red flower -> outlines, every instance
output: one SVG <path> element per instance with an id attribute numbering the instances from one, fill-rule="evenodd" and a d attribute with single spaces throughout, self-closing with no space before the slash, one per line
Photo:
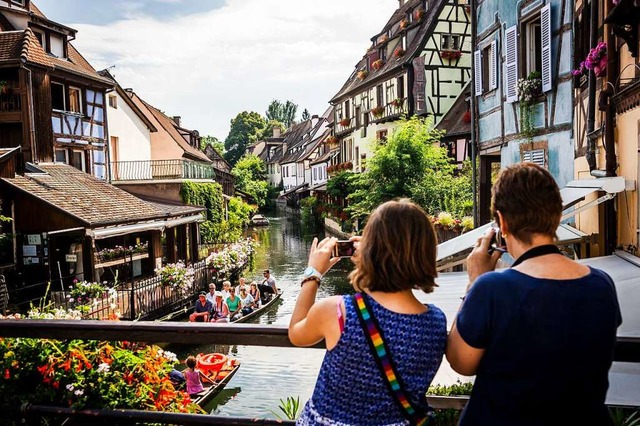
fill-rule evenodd
<path id="1" fill-rule="evenodd" d="M 11 375 L 10 374 L 10 370 L 8 368 L 5 370 L 4 379 L 6 380 L 10 379 Z"/>
<path id="2" fill-rule="evenodd" d="M 463 121 L 466 123 L 472 122 L 471 121 L 471 115 L 470 111 L 466 111 L 463 117 Z"/>

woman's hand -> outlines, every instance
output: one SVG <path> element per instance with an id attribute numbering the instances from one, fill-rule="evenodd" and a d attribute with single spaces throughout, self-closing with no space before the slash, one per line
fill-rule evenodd
<path id="1" fill-rule="evenodd" d="M 497 250 L 490 254 L 489 251 L 491 244 L 495 234 L 495 229 L 489 228 L 485 233 L 483 237 L 479 238 L 473 250 L 467 257 L 467 267 L 469 279 L 469 285 L 473 284 L 478 277 L 483 274 L 495 270 L 496 265 L 502 254 L 502 252 Z"/>
<path id="2" fill-rule="evenodd" d="M 338 239 L 334 237 L 328 237 L 319 242 L 317 238 L 314 238 L 310 251 L 308 265 L 315 269 L 324 276 L 330 268 L 340 261 L 340 257 L 333 257 L 333 251 Z"/>

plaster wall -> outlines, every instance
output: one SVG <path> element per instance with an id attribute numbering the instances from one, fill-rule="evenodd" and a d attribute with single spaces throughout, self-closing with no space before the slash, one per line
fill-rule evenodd
<path id="1" fill-rule="evenodd" d="M 110 137 L 117 137 L 119 145 L 117 150 L 118 154 L 117 159 L 114 155 L 114 148 L 110 142 L 111 157 L 111 161 L 138 161 L 151 160 L 151 133 L 149 129 L 140 118 L 122 98 L 117 92 L 107 93 L 107 97 L 116 96 L 116 108 L 111 107 L 107 101 L 108 108 L 107 112 L 109 133 Z"/>

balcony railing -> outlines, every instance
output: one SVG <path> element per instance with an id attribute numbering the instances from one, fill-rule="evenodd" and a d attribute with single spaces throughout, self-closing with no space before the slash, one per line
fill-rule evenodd
<path id="1" fill-rule="evenodd" d="M 149 180 L 184 179 L 215 179 L 215 170 L 213 166 L 206 163 L 180 159 L 173 160 L 156 160 L 134 161 L 120 161 L 111 163 L 111 167 L 112 179 L 118 181 Z"/>
<path id="2" fill-rule="evenodd" d="M 0 112 L 21 112 L 21 94 L 17 93 L 12 93 L 10 94 L 0 94 Z"/>
<path id="3" fill-rule="evenodd" d="M 51 118 L 54 137 L 57 142 L 71 142 L 83 144 L 91 143 L 100 145 L 104 143 L 104 126 L 101 120 L 103 120 L 102 113 L 96 114 L 97 118 L 95 119 L 85 116 L 80 113 L 63 111 L 53 111 Z"/>

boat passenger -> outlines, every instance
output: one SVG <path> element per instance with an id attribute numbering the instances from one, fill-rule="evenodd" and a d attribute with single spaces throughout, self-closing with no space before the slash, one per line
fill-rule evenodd
<path id="1" fill-rule="evenodd" d="M 239 278 L 239 283 L 237 287 L 237 291 L 239 295 L 242 290 L 243 288 L 247 288 L 246 282 L 246 278 L 242 277 Z M 248 289 L 247 290 L 248 292 Z"/>
<path id="2" fill-rule="evenodd" d="M 243 315 L 247 315 L 253 312 L 253 308 L 254 300 L 252 296 L 248 293 L 246 287 L 241 288 L 239 297 L 241 302 L 241 309 Z"/>
<path id="3" fill-rule="evenodd" d="M 206 299 L 212 303 L 212 306 L 215 302 L 215 299 L 216 287 L 214 283 L 210 283 L 209 286 L 209 291 L 206 295 Z"/>
<path id="4" fill-rule="evenodd" d="M 196 368 L 197 364 L 196 358 L 194 356 L 190 356 L 186 359 L 185 363 L 187 367 L 184 372 L 184 376 L 186 380 L 186 388 L 187 392 L 191 397 L 195 397 L 198 394 L 204 390 L 200 376 L 202 373 Z"/>
<path id="5" fill-rule="evenodd" d="M 260 307 L 260 298 L 261 300 L 260 294 L 260 290 L 259 290 L 256 282 L 252 281 L 250 285 L 249 294 L 253 297 L 254 301 L 253 307 L 256 309 Z"/>
<path id="6" fill-rule="evenodd" d="M 223 295 L 221 291 L 216 291 L 215 296 L 216 300 L 213 306 L 212 314 L 211 318 L 211 322 L 220 323 L 227 323 L 229 320 L 229 309 L 227 305 L 223 299 Z"/>
<path id="7" fill-rule="evenodd" d="M 206 298 L 206 292 L 200 292 L 198 299 L 195 303 L 194 311 L 189 318 L 190 322 L 209 322 L 209 318 L 213 305 Z"/>
<path id="8" fill-rule="evenodd" d="M 272 295 L 274 295 L 278 293 L 276 282 L 274 278 L 270 273 L 270 269 L 265 269 L 263 272 L 263 276 L 264 278 L 262 282 L 259 286 L 259 289 L 262 296 L 262 300 L 263 304 L 271 299 Z"/>
<path id="9" fill-rule="evenodd" d="M 224 281 L 223 282 L 223 286 L 222 290 L 223 300 L 227 300 L 230 294 L 231 283 L 227 280 L 226 280 Z"/>
<path id="10" fill-rule="evenodd" d="M 239 297 L 235 295 L 235 289 L 232 287 L 230 287 L 229 292 L 229 296 L 226 300 L 226 303 L 229 310 L 229 314 L 230 322 L 242 316 L 241 306 L 241 302 Z"/>
<path id="11" fill-rule="evenodd" d="M 374 210 L 367 222 L 362 237 L 352 237 L 356 250 L 352 258 L 355 268 L 349 275 L 349 280 L 356 291 L 355 295 L 331 296 L 315 302 L 317 292 L 323 275 L 341 259 L 332 255 L 337 238 L 314 239 L 310 251 L 308 265 L 301 283 L 302 287 L 291 318 L 288 336 L 295 346 L 312 346 L 323 340 L 327 349 L 311 399 L 307 402 L 297 421 L 298 425 L 384 425 L 427 424 L 432 415 L 425 395 L 442 361 L 447 337 L 446 317 L 442 310 L 432 304 L 422 304 L 413 293 L 415 288 L 430 294 L 436 286 L 436 234 L 428 216 L 422 208 L 410 201 L 402 200 L 385 202 Z M 385 351 L 376 349 L 384 343 Z M 392 366 L 388 370 L 381 365 Z"/>

